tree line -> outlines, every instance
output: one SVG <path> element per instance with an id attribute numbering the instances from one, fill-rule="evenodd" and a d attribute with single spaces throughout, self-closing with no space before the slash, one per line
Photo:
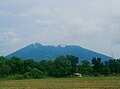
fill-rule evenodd
<path id="1" fill-rule="evenodd" d="M 53 60 L 47 60 L 35 61 L 32 59 L 24 60 L 17 57 L 7 58 L 0 56 L 0 78 L 17 79 L 22 79 L 35 78 L 52 77 L 69 77 L 74 76 L 74 73 L 79 73 L 83 75 L 84 76 L 102 76 L 102 75 L 106 76 L 116 74 L 120 75 L 120 60 L 118 59 L 111 59 L 107 61 L 102 62 L 101 58 L 94 58 L 90 60 L 92 61 L 82 60 L 80 62 L 79 58 L 71 55 L 68 55 L 64 56 L 60 56 L 56 58 Z"/>

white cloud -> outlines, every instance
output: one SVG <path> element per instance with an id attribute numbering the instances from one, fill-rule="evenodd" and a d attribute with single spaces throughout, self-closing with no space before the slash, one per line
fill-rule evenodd
<path id="1" fill-rule="evenodd" d="M 37 7 L 36 8 L 32 8 L 30 11 L 21 13 L 18 15 L 23 16 L 35 16 L 38 15 L 36 16 L 41 15 L 45 15 L 46 16 L 47 15 L 48 16 L 50 12 L 49 11 L 47 8 L 43 8 Z"/>
<path id="2" fill-rule="evenodd" d="M 20 44 L 19 41 L 22 40 L 26 40 L 22 44 L 26 45 L 35 41 L 39 41 L 44 43 L 47 44 L 75 44 L 84 46 L 93 50 L 96 50 L 102 53 L 109 54 L 113 51 L 117 56 L 118 58 L 119 54 L 120 56 L 118 48 L 120 48 L 120 35 L 119 37 L 120 29 L 119 31 L 120 25 L 120 11 L 120 1 L 118 0 L 2 0 L 0 5 L 2 8 L 0 14 L 0 16 L 11 16 L 15 17 L 16 22 L 13 22 L 13 25 L 9 27 L 12 27 L 16 29 L 7 31 L 6 29 L 6 36 L 3 36 L 3 33 L 1 33 L 0 39 L 2 42 L 6 39 L 9 39 L 5 41 L 8 43 L 14 44 L 14 46 L 10 46 L 12 50 L 16 43 Z M 12 22 L 7 19 L 9 18 L 3 19 L 2 17 L 2 24 L 4 21 L 5 26 L 7 26 L 6 24 L 10 22 Z M 15 13 L 17 14 L 10 14 L 12 13 L 16 12 Z M 3 30 L 0 32 L 4 32 Z M 18 22 L 18 24 L 15 23 Z M 16 48 L 18 47 L 19 48 L 17 45 Z"/>
<path id="3" fill-rule="evenodd" d="M 0 39 L 1 43 L 5 44 L 6 46 L 10 45 L 14 45 L 20 43 L 21 41 L 21 40 L 18 35 L 18 34 L 15 33 L 10 31 L 11 32 L 4 31 L 6 32 L 1 32 L 0 35 Z"/>
<path id="4" fill-rule="evenodd" d="M 18 47 L 21 47 L 21 45 L 24 46 L 22 44 L 24 43 L 23 39 L 18 33 L 14 32 L 14 29 L 12 28 L 0 28 L 0 41 L 1 45 L 0 43 L 1 52 L 0 50 L 1 54 L 1 55 L 5 55 L 9 54 L 9 53 L 14 51 L 18 49 Z"/>
<path id="5" fill-rule="evenodd" d="M 0 16 L 15 16 L 11 13 L 10 13 L 7 11 L 1 10 L 3 11 L 0 11 Z"/>
<path id="6" fill-rule="evenodd" d="M 15 4 L 21 4 L 22 5 L 31 4 L 42 3 L 40 2 L 50 3 L 56 0 L 0 0 L 0 6 L 8 5 Z"/>

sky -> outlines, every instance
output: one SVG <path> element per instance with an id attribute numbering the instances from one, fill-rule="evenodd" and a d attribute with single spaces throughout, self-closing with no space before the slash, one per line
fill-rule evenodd
<path id="1" fill-rule="evenodd" d="M 120 0 L 0 0 L 0 55 L 6 56 L 7 55 L 23 47 L 35 42 L 40 42 L 41 44 L 48 45 L 78 45 L 85 48 L 101 53 L 106 55 L 115 57 L 116 58 L 120 58 Z"/>

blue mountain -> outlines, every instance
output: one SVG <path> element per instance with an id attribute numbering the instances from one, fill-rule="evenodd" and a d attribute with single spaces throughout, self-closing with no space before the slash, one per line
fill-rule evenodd
<path id="1" fill-rule="evenodd" d="M 91 60 L 93 57 L 99 57 L 103 59 L 101 60 L 105 60 L 103 61 L 111 59 L 111 57 L 95 52 L 81 47 L 79 46 L 71 45 L 63 46 L 65 47 L 59 46 L 53 46 L 47 45 L 49 46 L 42 45 L 39 43 L 33 43 L 35 44 L 31 44 L 19 50 L 8 55 L 7 58 L 12 58 L 10 57 L 16 56 L 23 59 L 31 59 L 38 60 L 47 59 L 45 60 L 49 59 L 53 59 L 59 56 L 66 55 L 71 55 L 79 57 L 79 59 Z"/>

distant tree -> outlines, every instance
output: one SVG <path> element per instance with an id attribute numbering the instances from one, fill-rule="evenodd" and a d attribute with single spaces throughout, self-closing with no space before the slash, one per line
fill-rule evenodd
<path id="1" fill-rule="evenodd" d="M 77 72 L 78 72 L 78 68 L 77 65 L 79 62 L 79 58 L 71 55 L 67 55 L 66 57 L 71 63 L 71 69 L 70 73 L 73 74 Z"/>
<path id="2" fill-rule="evenodd" d="M 120 60 L 118 59 L 110 59 L 110 60 L 105 62 L 106 64 L 110 69 L 111 73 L 113 73 L 120 74 Z"/>
<path id="3" fill-rule="evenodd" d="M 27 59 L 29 60 L 24 60 L 24 65 L 27 66 L 32 67 L 30 68 L 38 67 L 38 62 L 37 62 L 32 59 Z"/>
<path id="4" fill-rule="evenodd" d="M 94 76 L 102 75 L 107 76 L 110 74 L 120 74 L 120 59 L 111 59 L 107 61 L 103 62 L 101 62 L 101 58 L 94 58 L 90 61 L 92 61 L 92 65 L 89 61 L 85 60 L 82 60 L 79 64 L 79 58 L 75 56 L 69 55 L 65 56 L 60 56 L 56 58 L 54 59 L 56 60 L 48 60 L 34 61 L 33 59 L 23 60 L 17 57 L 15 57 L 9 58 L 9 59 L 2 56 L 0 56 L 0 78 L 12 77 L 10 78 L 12 79 L 16 79 L 33 78 L 39 78 L 47 76 L 58 77 L 65 77 L 71 75 L 72 75 L 77 72 L 82 73 L 84 75 L 89 75 L 94 74 Z"/>
<path id="5" fill-rule="evenodd" d="M 54 64 L 55 68 L 53 72 L 54 76 L 59 77 L 64 77 L 68 75 L 69 73 L 70 75 L 71 66 L 71 62 L 64 56 L 60 56 L 58 57 L 54 60 Z"/>
<path id="6" fill-rule="evenodd" d="M 15 73 L 19 74 L 23 74 L 21 73 L 25 72 L 23 59 L 22 61 L 20 58 L 16 57 L 14 57 L 10 58 L 12 59 L 7 60 L 6 64 L 9 66 L 10 66 L 11 70 L 12 75 L 13 74 L 17 74 Z"/>
<path id="7" fill-rule="evenodd" d="M 48 76 L 53 76 L 53 72 L 55 68 L 54 63 L 54 61 L 52 60 L 48 60 L 47 63 L 46 70 L 48 74 Z"/>
<path id="8" fill-rule="evenodd" d="M 93 68 L 94 76 L 97 76 L 102 73 L 103 62 L 102 64 L 101 59 L 102 58 L 93 58 L 92 60 Z"/>
<path id="9" fill-rule="evenodd" d="M 37 69 L 38 68 L 34 68 L 30 70 L 32 71 L 29 72 L 29 75 L 33 78 L 40 78 L 44 76 L 43 72 Z"/>
<path id="10" fill-rule="evenodd" d="M 92 72 L 92 68 L 90 62 L 86 60 L 82 60 L 81 63 L 81 65 L 79 65 L 79 72 L 83 74 L 84 75 L 90 75 Z"/>
<path id="11" fill-rule="evenodd" d="M 0 77 L 4 77 L 8 75 L 10 73 L 11 69 L 8 65 L 4 64 L 0 66 Z"/>
<path id="12" fill-rule="evenodd" d="M 102 69 L 102 73 L 104 76 L 108 76 L 111 72 L 110 73 L 110 68 L 107 66 L 103 66 Z"/>
<path id="13" fill-rule="evenodd" d="M 5 57 L 1 56 L 0 57 L 0 66 L 4 64 L 5 64 L 7 59 Z"/>
<path id="14" fill-rule="evenodd" d="M 42 73 L 43 71 L 45 75 L 48 76 L 53 76 L 54 66 L 53 62 L 55 61 L 52 60 L 43 60 L 39 62 L 39 66 L 38 69 L 42 71 Z"/>
<path id="15" fill-rule="evenodd" d="M 3 56 L 0 56 L 0 62 L 1 60 L 5 60 L 7 59 Z"/>
<path id="16" fill-rule="evenodd" d="M 39 65 L 38 69 L 44 72 L 47 70 L 47 65 L 48 67 L 47 62 L 47 60 L 42 60 L 39 62 Z"/>

